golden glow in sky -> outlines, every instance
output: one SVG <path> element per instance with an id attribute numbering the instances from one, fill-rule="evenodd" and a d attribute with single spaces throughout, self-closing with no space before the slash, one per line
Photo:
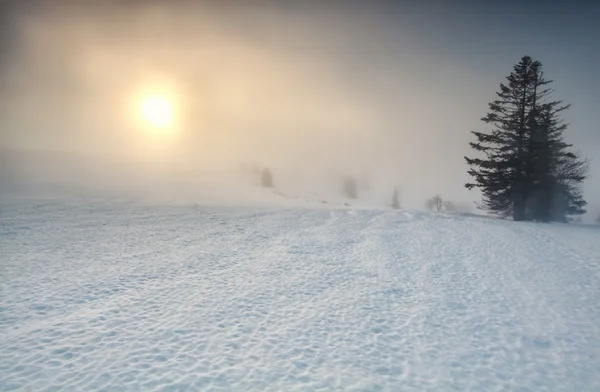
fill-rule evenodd
<path id="1" fill-rule="evenodd" d="M 175 111 L 174 102 L 166 96 L 162 95 L 149 95 L 141 99 L 140 108 L 140 113 L 143 120 L 146 124 L 156 129 L 168 129 L 174 125 L 175 117 Z"/>

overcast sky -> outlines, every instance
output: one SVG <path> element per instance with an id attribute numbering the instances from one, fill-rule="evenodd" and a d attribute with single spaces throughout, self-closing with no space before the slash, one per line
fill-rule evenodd
<path id="1" fill-rule="evenodd" d="M 440 1 L 436 2 L 398 1 L 119 1 L 91 2 L 19 1 L 2 12 L 0 144 L 6 149 L 28 149 L 91 154 L 127 158 L 172 160 L 184 165 L 207 165 L 222 161 L 258 160 L 272 166 L 321 167 L 357 173 L 367 171 L 400 184 L 409 200 L 438 192 L 458 200 L 472 200 L 475 195 L 462 187 L 467 178 L 463 156 L 469 154 L 470 130 L 485 131 L 487 127 L 481 120 L 498 87 L 524 54 L 543 62 L 546 77 L 554 81 L 555 97 L 573 105 L 564 118 L 572 124 L 565 136 L 583 155 L 592 159 L 591 176 L 585 187 L 590 213 L 600 214 L 600 77 L 597 72 L 600 55 L 597 39 L 600 35 L 600 6 L 587 2 Z M 161 91 L 173 98 L 177 107 L 177 130 L 160 138 L 143 131 L 134 120 L 133 100 L 145 91 Z"/>

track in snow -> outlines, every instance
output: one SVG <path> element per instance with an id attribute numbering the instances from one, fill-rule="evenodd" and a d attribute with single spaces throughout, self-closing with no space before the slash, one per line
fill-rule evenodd
<path id="1" fill-rule="evenodd" d="M 3 202 L 0 231 L 2 292 L 0 312 L 0 390 L 158 390 L 286 390 L 347 390 L 351 391 L 450 390 L 594 391 L 600 388 L 600 229 L 582 226 L 522 224 L 475 217 L 414 212 L 336 210 L 212 208 L 115 203 L 71 203 L 34 200 Z"/>

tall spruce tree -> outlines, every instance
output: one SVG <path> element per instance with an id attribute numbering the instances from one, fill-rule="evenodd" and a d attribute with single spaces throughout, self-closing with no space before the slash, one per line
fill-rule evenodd
<path id="1" fill-rule="evenodd" d="M 507 78 L 508 83 L 500 85 L 496 100 L 489 104 L 490 111 L 481 120 L 494 126 L 490 133 L 473 132 L 478 142 L 471 142 L 470 146 L 483 154 L 484 158 L 465 158 L 470 168 L 468 172 L 475 181 L 464 185 L 469 189 L 477 187 L 481 189 L 483 197 L 480 207 L 504 218 L 512 216 L 513 220 L 566 220 L 566 216 L 584 213 L 585 202 L 582 198 L 580 187 L 587 174 L 587 162 L 568 150 L 571 146 L 563 141 L 562 135 L 567 126 L 559 117 L 559 113 L 569 108 L 560 101 L 552 101 L 549 97 L 554 91 L 546 86 L 552 82 L 544 78 L 541 63 L 525 55 Z"/>
<path id="2" fill-rule="evenodd" d="M 481 120 L 494 126 L 490 133 L 472 132 L 477 137 L 477 142 L 471 142 L 470 146 L 474 149 L 483 153 L 485 158 L 465 158 L 470 168 L 468 172 L 474 179 L 474 183 L 469 183 L 465 185 L 469 190 L 475 187 L 481 188 L 483 199 L 480 207 L 504 218 L 512 216 L 514 220 L 525 220 L 526 181 L 525 176 L 524 157 L 527 138 L 527 117 L 529 108 L 531 104 L 531 92 L 533 77 L 531 68 L 534 64 L 530 57 L 523 57 L 519 63 L 515 65 L 513 71 L 507 78 L 508 84 L 500 84 L 500 90 L 496 93 L 499 98 L 489 104 L 490 111 Z"/>
<path id="3" fill-rule="evenodd" d="M 530 220 L 549 221 L 567 221 L 569 216 L 584 214 L 586 203 L 582 196 L 581 186 L 587 175 L 589 166 L 587 160 L 583 160 L 576 154 L 570 151 L 572 145 L 564 142 L 562 135 L 567 126 L 558 116 L 561 111 L 568 109 L 569 105 L 562 105 L 562 101 L 547 101 L 534 108 L 530 114 L 530 135 L 526 160 L 530 189 L 529 197 L 527 201 L 526 218 Z"/>

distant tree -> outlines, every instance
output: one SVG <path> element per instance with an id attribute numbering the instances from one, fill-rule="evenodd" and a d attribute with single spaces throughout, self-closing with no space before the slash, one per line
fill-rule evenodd
<path id="1" fill-rule="evenodd" d="M 401 208 L 400 207 L 399 194 L 398 188 L 394 188 L 393 194 L 392 197 L 392 202 L 391 204 L 392 208 L 397 209 Z"/>
<path id="2" fill-rule="evenodd" d="M 444 200 L 441 196 L 437 195 L 426 201 L 426 208 L 429 210 L 439 212 L 445 211 L 448 212 L 456 211 L 455 205 L 452 201 L 448 201 Z"/>
<path id="3" fill-rule="evenodd" d="M 587 176 L 588 163 L 569 150 L 572 146 L 563 142 L 563 133 L 567 127 L 559 117 L 560 113 L 570 107 L 559 101 L 552 101 L 549 97 L 554 91 L 546 86 L 553 81 L 544 79 L 541 62 L 535 61 L 525 55 L 514 67 L 505 84 L 501 84 L 497 99 L 489 104 L 489 112 L 481 120 L 494 126 L 490 132 L 472 132 L 478 140 L 469 144 L 472 148 L 482 154 L 482 158 L 465 158 L 470 168 L 468 172 L 473 178 L 473 182 L 464 185 L 469 189 L 480 188 L 484 199 L 479 207 L 503 218 L 511 217 L 515 220 L 566 221 L 568 216 L 584 214 L 586 202 L 582 199 L 581 184 Z"/>
<path id="4" fill-rule="evenodd" d="M 273 187 L 273 177 L 269 169 L 265 167 L 262 171 L 261 176 L 261 185 L 264 187 Z"/>
<path id="5" fill-rule="evenodd" d="M 426 202 L 426 208 L 432 211 L 440 212 L 442 211 L 444 207 L 444 202 L 440 195 L 436 195 L 430 199 L 429 198 Z"/>
<path id="6" fill-rule="evenodd" d="M 597 223 L 600 224 L 600 214 L 596 220 Z"/>
<path id="7" fill-rule="evenodd" d="M 344 179 L 343 186 L 343 190 L 345 195 L 349 198 L 353 199 L 357 199 L 358 197 L 358 188 L 356 179 L 353 177 L 347 177 Z"/>

